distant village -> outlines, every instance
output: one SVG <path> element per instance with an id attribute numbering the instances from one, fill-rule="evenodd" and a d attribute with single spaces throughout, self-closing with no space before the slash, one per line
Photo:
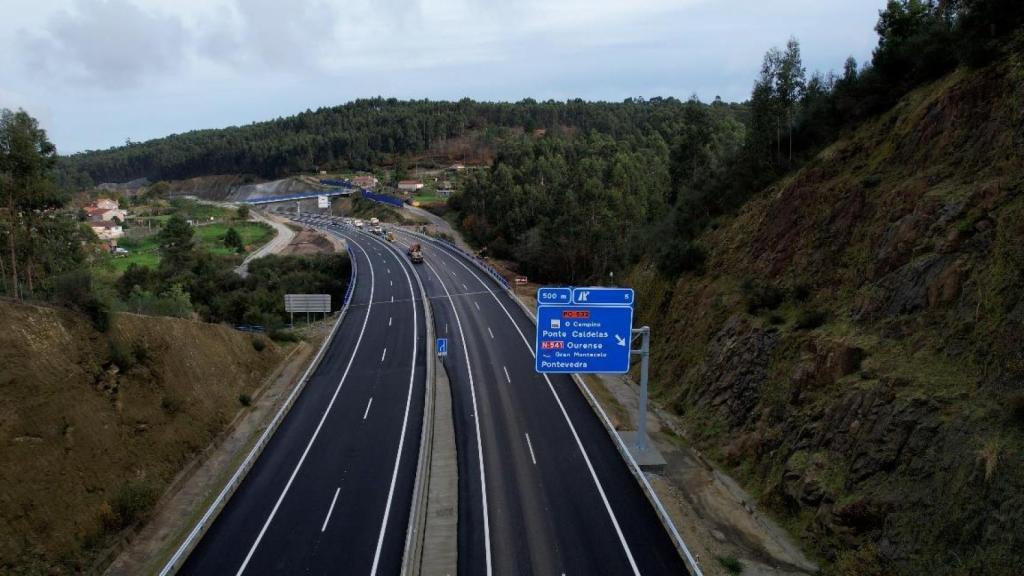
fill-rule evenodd
<path id="1" fill-rule="evenodd" d="M 104 198 L 99 198 L 87 204 L 82 208 L 87 223 L 90 228 L 109 250 L 114 251 L 117 246 L 117 240 L 124 236 L 123 224 L 128 216 L 127 211 L 119 207 L 119 203 L 115 200 Z"/>

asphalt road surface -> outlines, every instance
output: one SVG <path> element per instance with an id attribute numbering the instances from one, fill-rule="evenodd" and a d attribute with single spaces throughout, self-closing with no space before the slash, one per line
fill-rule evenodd
<path id="1" fill-rule="evenodd" d="M 360 232 L 343 232 L 351 238 L 351 253 L 357 267 L 358 279 L 350 310 L 325 352 L 323 360 L 249 474 L 182 567 L 181 574 L 398 574 L 401 565 L 420 442 L 425 375 L 425 319 L 413 268 L 409 262 Z"/>
<path id="2" fill-rule="evenodd" d="M 459 467 L 459 573 L 465 575 L 542 575 L 689 574 L 686 565 L 599 419 L 569 376 L 541 375 L 534 371 L 533 343 L 535 327 L 530 319 L 497 283 L 452 249 L 401 233 L 398 242 L 402 247 L 413 241 L 423 243 L 424 263 L 416 266 L 432 304 L 437 336 L 450 338 L 446 366 L 451 380 Z"/>
<path id="3" fill-rule="evenodd" d="M 534 324 L 500 286 L 453 249 L 401 233 L 397 245 L 404 250 L 412 241 L 423 244 L 425 263 L 415 266 L 432 304 L 437 337 L 449 337 L 446 367 L 451 380 L 459 467 L 459 572 L 466 575 L 575 574 L 689 574 L 685 564 L 601 422 L 569 376 L 541 376 L 534 371 Z"/>

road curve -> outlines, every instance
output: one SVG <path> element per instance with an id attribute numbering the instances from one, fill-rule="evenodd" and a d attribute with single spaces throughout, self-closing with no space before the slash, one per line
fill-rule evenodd
<path id="1" fill-rule="evenodd" d="M 687 567 L 600 420 L 569 376 L 541 376 L 534 371 L 533 323 L 498 284 L 456 252 L 441 245 L 401 233 L 399 243 L 419 242 L 424 245 L 425 265 L 417 267 L 432 307 L 438 336 L 450 337 L 447 367 L 452 384 L 459 465 L 459 572 L 464 575 L 591 574 L 689 574 Z"/>
<path id="2" fill-rule="evenodd" d="M 425 380 L 425 316 L 411 264 L 358 233 L 336 232 L 348 238 L 359 277 L 349 312 L 324 353 L 324 358 L 250 472 L 181 569 L 180 574 L 335 574 L 343 567 L 345 574 L 397 574 L 400 570 L 419 447 Z"/>
<path id="3" fill-rule="evenodd" d="M 251 261 L 272 254 L 278 253 L 288 246 L 296 234 L 287 226 L 275 217 L 265 215 L 258 211 L 252 211 L 251 214 L 254 220 L 270 225 L 277 231 L 274 237 L 255 251 L 247 256 L 244 261 L 234 270 L 244 278 L 248 272 L 248 267 Z"/>

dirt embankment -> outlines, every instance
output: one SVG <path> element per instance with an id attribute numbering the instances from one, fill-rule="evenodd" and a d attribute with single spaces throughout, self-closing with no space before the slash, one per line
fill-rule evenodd
<path id="1" fill-rule="evenodd" d="M 85 317 L 68 310 L 1 301 L 0 310 L 0 432 L 0 574 L 83 573 L 109 560 L 110 547 L 121 532 L 144 519 L 176 473 L 223 431 L 241 409 L 245 395 L 252 395 L 285 356 L 285 350 L 267 340 L 240 333 L 227 327 L 176 319 L 117 314 L 109 334 L 97 333 Z"/>
<path id="2" fill-rule="evenodd" d="M 302 229 L 280 253 L 280 255 L 297 255 L 328 254 L 341 251 L 343 245 L 337 239 L 330 237 L 311 229 Z"/>
<path id="3" fill-rule="evenodd" d="M 682 416 L 687 437 L 723 464 L 823 560 L 826 574 L 1019 574 L 1024 561 L 1024 372 L 1024 111 L 1024 66 L 1009 62 L 979 72 L 962 71 L 913 93 L 891 110 L 829 148 L 802 170 L 750 202 L 740 214 L 703 237 L 711 255 L 706 274 L 668 282 L 643 265 L 629 279 L 638 292 L 638 322 L 652 325 L 652 382 L 659 400 Z"/>

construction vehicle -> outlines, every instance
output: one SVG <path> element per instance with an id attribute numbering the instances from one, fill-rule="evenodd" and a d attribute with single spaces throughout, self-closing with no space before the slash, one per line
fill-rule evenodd
<path id="1" fill-rule="evenodd" d="M 419 243 L 414 243 L 409 246 L 408 251 L 408 255 L 412 263 L 423 263 L 423 258 L 421 246 Z"/>

